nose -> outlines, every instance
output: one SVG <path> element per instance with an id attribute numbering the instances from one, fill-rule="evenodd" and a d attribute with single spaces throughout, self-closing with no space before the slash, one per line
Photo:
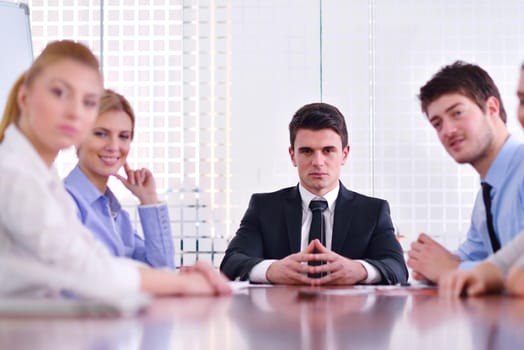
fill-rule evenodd
<path id="1" fill-rule="evenodd" d="M 68 117 L 72 119 L 77 119 L 81 117 L 83 112 L 83 101 L 80 99 L 76 97 L 71 97 L 69 101 L 68 108 Z"/>
<path id="2" fill-rule="evenodd" d="M 322 165 L 324 162 L 324 156 L 322 152 L 323 151 L 318 151 L 314 152 L 312 160 L 313 164 L 314 165 Z"/>
<path id="3" fill-rule="evenodd" d="M 107 138 L 107 141 L 105 147 L 106 150 L 114 151 L 118 150 L 118 138 L 115 136 L 111 136 Z"/>
<path id="4" fill-rule="evenodd" d="M 441 132 L 440 132 L 442 137 L 449 137 L 453 135 L 456 131 L 456 125 L 451 121 L 447 121 L 443 120 L 442 123 L 442 127 Z"/>

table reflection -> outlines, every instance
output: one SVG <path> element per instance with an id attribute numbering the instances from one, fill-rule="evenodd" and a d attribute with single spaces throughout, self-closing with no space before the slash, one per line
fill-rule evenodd
<path id="1" fill-rule="evenodd" d="M 41 318 L 33 319 L 22 317 L 15 319 L 0 319 L 0 349 L 34 350 L 43 349 L 63 350 L 80 349 L 140 349 L 143 333 L 143 327 L 139 321 L 134 319 L 92 319 L 80 320 L 64 318 L 60 319 L 51 319 Z"/>
<path id="2" fill-rule="evenodd" d="M 274 287 L 270 288 L 250 288 L 246 294 L 235 297 L 230 309 L 231 320 L 237 324 L 250 349 L 277 347 L 283 344 L 292 345 L 293 348 L 310 349 L 330 349 L 350 346 L 355 348 L 362 347 L 387 348 L 393 325 L 402 314 L 406 301 L 406 296 L 391 296 L 368 294 L 362 294 L 349 296 L 316 294 L 309 293 L 305 296 L 295 289 L 291 293 L 288 287 Z"/>
<path id="3" fill-rule="evenodd" d="M 438 296 L 435 291 L 419 291 L 407 289 L 337 289 L 335 294 L 333 289 L 273 286 L 269 287 L 251 286 L 229 297 L 198 297 L 155 299 L 143 314 L 127 318 L 88 318 L 0 317 L 0 349 L 148 349 L 283 349 L 334 349 L 345 348 L 368 349 L 395 349 L 399 348 L 418 349 L 524 349 L 524 300 L 501 296 L 461 299 Z"/>

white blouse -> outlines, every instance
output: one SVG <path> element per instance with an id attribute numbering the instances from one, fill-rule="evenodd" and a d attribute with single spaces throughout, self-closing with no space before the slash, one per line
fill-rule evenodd
<path id="1" fill-rule="evenodd" d="M 139 293 L 139 275 L 137 267 L 131 260 L 113 257 L 78 220 L 74 203 L 66 191 L 54 167 L 50 168 L 46 165 L 26 138 L 15 126 L 11 125 L 6 131 L 4 139 L 0 146 L 0 295 L 27 294 L 56 295 L 68 291 L 81 296 L 99 298 L 131 295 Z"/>
<path id="2" fill-rule="evenodd" d="M 503 247 L 493 255 L 488 258 L 488 261 L 496 265 L 501 271 L 504 276 L 507 276 L 508 272 L 513 267 L 524 268 L 524 231 L 518 234 L 517 234 L 515 238 Z"/>

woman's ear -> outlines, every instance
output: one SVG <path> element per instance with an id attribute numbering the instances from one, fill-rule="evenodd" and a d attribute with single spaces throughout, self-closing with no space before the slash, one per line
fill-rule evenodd
<path id="1" fill-rule="evenodd" d="M 27 86 L 26 88 L 25 84 L 21 84 L 18 91 L 17 97 L 17 101 L 20 111 L 23 112 L 25 111 L 27 106 L 28 93 Z"/>

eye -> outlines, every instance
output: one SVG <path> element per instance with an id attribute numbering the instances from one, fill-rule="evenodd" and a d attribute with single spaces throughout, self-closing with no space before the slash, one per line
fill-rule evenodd
<path id="1" fill-rule="evenodd" d="M 52 94 L 58 97 L 62 97 L 65 93 L 63 89 L 59 87 L 52 87 L 51 90 Z"/>
<path id="2" fill-rule="evenodd" d="M 129 140 L 131 137 L 132 136 L 128 133 L 123 133 L 119 135 L 120 139 L 125 140 Z"/>
<path id="3" fill-rule="evenodd" d="M 434 129 L 439 130 L 441 126 L 441 121 L 439 120 L 434 120 L 436 121 L 432 121 L 431 123 L 434 128 Z"/>
<path id="4" fill-rule="evenodd" d="M 459 117 L 463 114 L 463 111 L 459 109 L 455 110 L 454 110 L 452 114 L 454 115 L 452 116 Z"/>
<path id="5" fill-rule="evenodd" d="M 105 137 L 107 134 L 108 133 L 102 130 L 95 130 L 94 132 L 93 130 L 93 135 L 97 137 Z"/>
<path id="6" fill-rule="evenodd" d="M 92 108 L 98 108 L 98 100 L 94 99 L 85 99 L 83 102 L 85 107 Z"/>
<path id="7" fill-rule="evenodd" d="M 307 155 L 312 153 L 312 150 L 307 148 L 301 148 L 299 152 L 302 154 L 303 154 Z"/>

